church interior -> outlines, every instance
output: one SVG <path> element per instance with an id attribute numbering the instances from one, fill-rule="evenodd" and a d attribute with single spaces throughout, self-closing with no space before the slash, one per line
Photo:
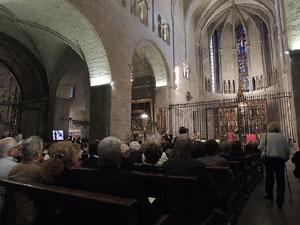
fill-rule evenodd
<path id="1" fill-rule="evenodd" d="M 0 224 L 31 225 L 40 223 L 39 217 L 52 215 L 48 224 L 95 224 L 87 219 L 69 220 L 70 212 L 65 209 L 70 195 L 74 204 L 87 204 L 96 215 L 98 206 L 107 217 L 115 215 L 122 217 L 124 221 L 116 220 L 114 224 L 205 224 L 210 225 L 236 224 L 240 225 L 257 224 L 299 224 L 300 183 L 294 172 L 296 153 L 299 148 L 300 120 L 300 26 L 300 0 L 294 0 L 0 0 L 0 138 L 14 137 L 18 143 L 20 155 L 27 147 L 26 140 L 40 142 L 29 138 L 37 136 L 43 140 L 43 156 L 63 158 L 67 153 L 50 153 L 50 149 L 69 148 L 60 143 L 68 142 L 79 145 L 80 164 L 93 155 L 88 149 L 94 143 L 99 157 L 102 140 L 108 137 L 115 137 L 122 144 L 120 150 L 125 158 L 125 144 L 131 153 L 128 159 L 133 158 L 135 147 L 132 142 L 139 144 L 140 161 L 133 161 L 136 175 L 141 176 L 150 202 L 154 200 L 163 216 L 155 222 L 136 209 L 135 197 L 124 193 L 114 194 L 114 187 L 103 196 L 79 185 L 71 196 L 65 185 L 66 190 L 34 184 L 30 188 L 21 182 L 14 183 L 9 178 L 14 174 L 3 176 L 0 171 L 0 188 L 6 186 L 6 194 L 0 191 L 0 195 L 6 195 Z M 194 204 L 196 182 L 195 174 L 175 173 L 166 173 L 165 161 L 179 154 L 181 143 L 191 142 L 194 148 L 199 142 L 199 148 L 214 148 L 213 139 L 222 155 L 221 144 L 226 150 L 225 141 L 233 150 L 235 142 L 239 143 L 244 155 L 240 155 L 223 166 L 206 166 L 215 186 L 224 188 L 209 200 L 200 197 L 210 210 L 203 210 L 203 205 L 185 209 L 188 213 L 174 209 L 162 210 L 164 203 L 160 204 L 158 194 L 162 203 L 172 195 L 184 204 Z M 264 199 L 265 166 L 263 160 L 263 147 L 267 155 L 267 145 L 259 144 L 273 121 L 278 125 L 278 132 L 286 138 L 290 153 L 286 168 L 285 203 L 276 201 L 278 209 Z M 42 209 L 48 209 L 53 215 L 44 212 L 30 221 L 6 218 L 18 196 L 11 198 L 13 190 L 21 190 L 27 196 L 36 192 L 52 205 Z M 153 166 L 166 176 L 148 175 L 140 164 L 145 164 L 148 149 L 155 150 L 154 141 L 163 152 L 148 172 L 153 172 Z M 79 166 L 74 172 L 84 184 L 92 172 Z M 173 186 L 175 190 L 191 190 L 191 196 L 185 196 L 181 199 L 178 193 L 167 193 L 162 189 Z M 73 213 L 86 212 L 72 207 Z M 0 152 L 0 160 L 8 153 Z M 28 214 L 34 217 L 34 207 Z M 18 181 L 37 182 L 32 179 Z M 162 162 L 163 154 L 169 157 Z M 181 138 L 183 132 L 189 139 Z M 56 200 L 51 200 L 51 196 L 58 196 Z M 250 143 L 252 150 L 247 154 Z M 122 175 L 115 174 L 117 180 Z M 294 204 L 289 203 L 293 196 Z M 196 208 L 202 212 L 194 212 Z M 298 155 L 298 169 L 300 164 Z"/>

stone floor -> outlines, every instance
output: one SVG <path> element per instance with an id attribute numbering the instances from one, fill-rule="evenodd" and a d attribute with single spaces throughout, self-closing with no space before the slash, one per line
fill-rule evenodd
<path id="1" fill-rule="evenodd" d="M 292 191 L 293 203 L 291 203 L 287 185 L 286 186 L 285 203 L 282 209 L 278 209 L 275 202 L 273 204 L 263 199 L 264 189 L 265 180 L 262 180 L 257 186 L 251 196 L 244 209 L 239 217 L 237 224 L 240 225 L 300 225 L 300 184 L 299 180 L 294 177 L 293 173 L 294 165 L 290 161 L 287 163 L 288 175 Z"/>

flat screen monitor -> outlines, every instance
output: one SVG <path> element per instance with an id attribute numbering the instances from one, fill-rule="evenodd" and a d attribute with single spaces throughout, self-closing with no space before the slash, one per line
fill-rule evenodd
<path id="1" fill-rule="evenodd" d="M 53 140 L 55 141 L 59 141 L 64 140 L 64 131 L 62 130 L 53 130 L 52 134 L 53 136 Z"/>

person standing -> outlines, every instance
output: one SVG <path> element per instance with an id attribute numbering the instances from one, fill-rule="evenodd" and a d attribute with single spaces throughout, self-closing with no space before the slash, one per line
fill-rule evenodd
<path id="1" fill-rule="evenodd" d="M 285 173 L 284 175 L 285 162 L 289 160 L 290 150 L 288 142 L 285 136 L 279 133 L 280 129 L 279 124 L 275 122 L 273 122 L 268 125 L 268 132 L 262 135 L 260 143 L 258 147 L 262 152 L 262 156 L 264 160 L 265 164 L 266 175 L 265 194 L 264 198 L 273 202 L 274 174 L 276 178 L 277 188 L 277 196 L 276 201 L 278 208 L 282 208 L 284 202 L 285 186 Z"/>

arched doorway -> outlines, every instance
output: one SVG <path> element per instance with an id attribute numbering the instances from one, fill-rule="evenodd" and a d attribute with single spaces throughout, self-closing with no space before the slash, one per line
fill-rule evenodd
<path id="1" fill-rule="evenodd" d="M 3 54 L 0 54 L 1 68 L 1 76 L 2 76 L 0 92 L 4 93 L 0 102 L 6 108 L 7 112 L 3 114 L 5 127 L 2 134 L 6 135 L 14 136 L 20 133 L 25 137 L 32 135 L 37 135 L 44 136 L 46 132 L 47 116 L 47 101 L 49 92 L 46 72 L 44 68 L 32 53 L 23 45 L 16 40 L 0 32 L 0 50 Z"/>
<path id="2" fill-rule="evenodd" d="M 34 105 L 47 113 L 43 119 L 44 125 L 40 127 L 45 131 L 41 132 L 31 130 L 28 134 L 36 134 L 41 136 L 46 139 L 51 139 L 52 130 L 66 127 L 65 117 L 69 120 L 71 111 L 59 106 L 63 106 L 58 89 L 64 85 L 64 78 L 66 74 L 74 68 L 76 68 L 76 64 L 71 60 L 76 54 L 87 75 L 85 80 L 94 91 L 91 95 L 96 95 L 103 90 L 102 85 L 106 85 L 104 89 L 106 90 L 111 81 L 111 71 L 106 52 L 99 36 L 92 24 L 83 16 L 79 10 L 68 1 L 62 0 L 55 1 L 49 0 L 23 1 L 24 0 L 0 0 L 0 31 L 22 44 L 35 59 L 39 68 L 34 70 L 33 74 L 47 75 L 40 77 L 36 76 L 36 82 L 42 83 L 46 80 L 46 86 L 39 95 L 33 98 L 44 106 Z M 93 108 L 97 115 L 92 114 L 93 133 L 95 138 L 100 138 L 98 134 L 106 118 L 102 120 L 96 119 L 104 110 L 107 115 L 106 110 L 111 106 L 102 107 L 103 102 L 93 105 Z M 37 92 L 34 87 L 29 87 L 22 90 L 24 93 Z M 105 129 L 102 136 L 109 135 L 109 129 Z M 33 118 L 38 115 L 28 115 L 29 118 Z M 89 109 L 87 109 L 85 115 L 89 115 Z M 67 135 L 68 128 L 64 131 Z M 39 69 L 44 72 L 39 73 Z M 111 101 L 110 97 L 107 101 Z"/>
<path id="3" fill-rule="evenodd" d="M 152 42 L 144 40 L 136 48 L 133 56 L 132 67 L 132 93 L 131 128 L 132 132 L 137 139 L 144 139 L 148 136 L 158 136 L 166 131 L 167 108 L 169 99 L 168 96 L 168 90 L 167 86 L 168 82 L 168 70 L 164 58 L 158 48 Z"/>
<path id="4" fill-rule="evenodd" d="M 15 135 L 16 133 L 17 126 L 19 126 L 20 119 L 19 108 L 18 106 L 21 101 L 21 89 L 14 75 L 8 67 L 2 62 L 0 62 L 0 133 L 2 136 Z"/>

